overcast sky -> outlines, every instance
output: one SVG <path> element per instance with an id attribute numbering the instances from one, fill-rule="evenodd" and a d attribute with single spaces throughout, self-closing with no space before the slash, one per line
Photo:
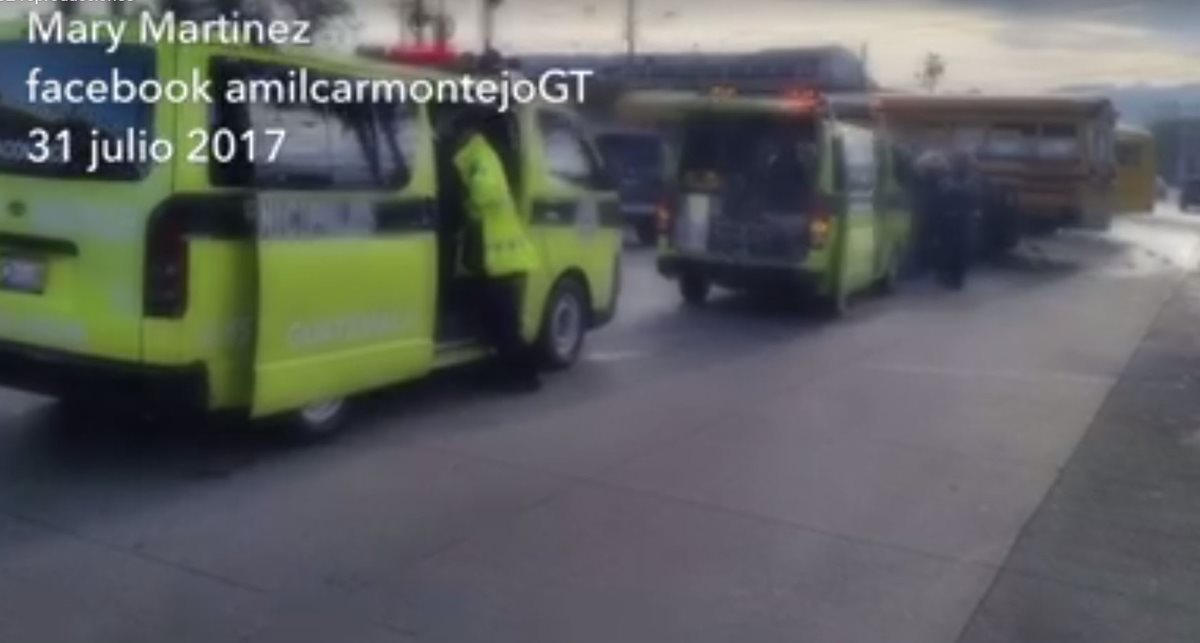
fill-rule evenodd
<path id="1" fill-rule="evenodd" d="M 645 50 L 730 50 L 837 43 L 856 49 L 867 43 L 872 71 L 879 81 L 892 86 L 912 86 L 915 69 L 927 51 L 941 52 L 950 65 L 944 85 L 949 89 L 978 88 L 993 91 L 1030 91 L 1071 84 L 1200 82 L 1200 0 L 639 0 L 640 47 Z M 499 42 L 505 49 L 517 51 L 621 51 L 624 0 L 505 0 L 499 19 Z M 476 0 L 443 0 L 459 19 L 458 40 L 473 46 L 479 30 Z M 378 8 L 386 3 L 364 1 L 359 12 L 371 26 L 365 31 L 371 39 L 392 38 L 398 33 L 391 14 Z"/>

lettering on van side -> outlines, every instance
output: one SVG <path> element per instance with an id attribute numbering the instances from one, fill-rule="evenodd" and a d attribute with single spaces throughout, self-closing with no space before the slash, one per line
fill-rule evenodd
<path id="1" fill-rule="evenodd" d="M 302 238 L 372 236 L 379 228 L 374 204 L 363 201 L 326 201 L 289 197 L 263 196 L 258 199 L 254 213 L 259 237 L 266 239 L 295 239 Z"/>
<path id="2" fill-rule="evenodd" d="M 291 349 L 298 351 L 310 351 L 331 346 L 361 343 L 392 337 L 396 337 L 411 327 L 413 322 L 413 315 L 393 311 L 383 311 L 348 315 L 342 317 L 295 322 L 288 328 L 288 344 Z"/>

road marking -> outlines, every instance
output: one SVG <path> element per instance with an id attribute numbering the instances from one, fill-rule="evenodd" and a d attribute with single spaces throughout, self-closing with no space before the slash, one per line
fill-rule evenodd
<path id="1" fill-rule="evenodd" d="M 593 352 L 588 354 L 585 358 L 586 361 L 593 362 L 606 363 L 644 359 L 651 355 L 649 351 L 633 350 L 619 351 Z"/>
<path id="2" fill-rule="evenodd" d="M 1004 379 L 1031 383 L 1050 379 L 1080 383 L 1113 385 L 1117 378 L 1075 373 L 1053 372 L 1033 372 L 1009 370 L 975 369 L 971 368 L 931 366 L 910 364 L 868 363 L 860 367 L 872 371 L 960 378 L 981 378 Z"/>

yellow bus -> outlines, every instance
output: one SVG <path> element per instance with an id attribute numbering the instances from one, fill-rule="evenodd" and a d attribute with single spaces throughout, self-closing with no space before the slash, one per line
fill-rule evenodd
<path id="1" fill-rule="evenodd" d="M 1115 211 L 1119 214 L 1149 214 L 1153 212 L 1157 198 L 1156 189 L 1157 170 L 1155 141 L 1151 133 L 1143 129 L 1126 126 L 1120 126 L 1117 132 L 1116 154 L 1117 170 L 1115 189 Z"/>
<path id="2" fill-rule="evenodd" d="M 890 131 L 912 147 L 958 149 L 974 153 L 981 171 L 997 184 L 1007 186 L 1015 191 L 1024 228 L 1045 230 L 1065 226 L 1104 228 L 1111 222 L 1115 167 L 1115 111 L 1109 99 L 1051 96 L 943 96 L 885 95 L 878 97 L 878 108 Z"/>

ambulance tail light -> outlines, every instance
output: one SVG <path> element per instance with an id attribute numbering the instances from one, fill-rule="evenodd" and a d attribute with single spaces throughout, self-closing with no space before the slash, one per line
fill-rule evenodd
<path id="1" fill-rule="evenodd" d="M 183 217 L 169 211 L 159 212 L 151 219 L 147 239 L 144 293 L 144 308 L 146 316 L 162 318 L 181 318 L 187 307 L 190 251 Z"/>
<path id="2" fill-rule="evenodd" d="M 829 245 L 833 232 L 833 217 L 827 209 L 821 208 L 811 215 L 809 222 L 809 236 L 812 249 L 820 249 Z"/>

